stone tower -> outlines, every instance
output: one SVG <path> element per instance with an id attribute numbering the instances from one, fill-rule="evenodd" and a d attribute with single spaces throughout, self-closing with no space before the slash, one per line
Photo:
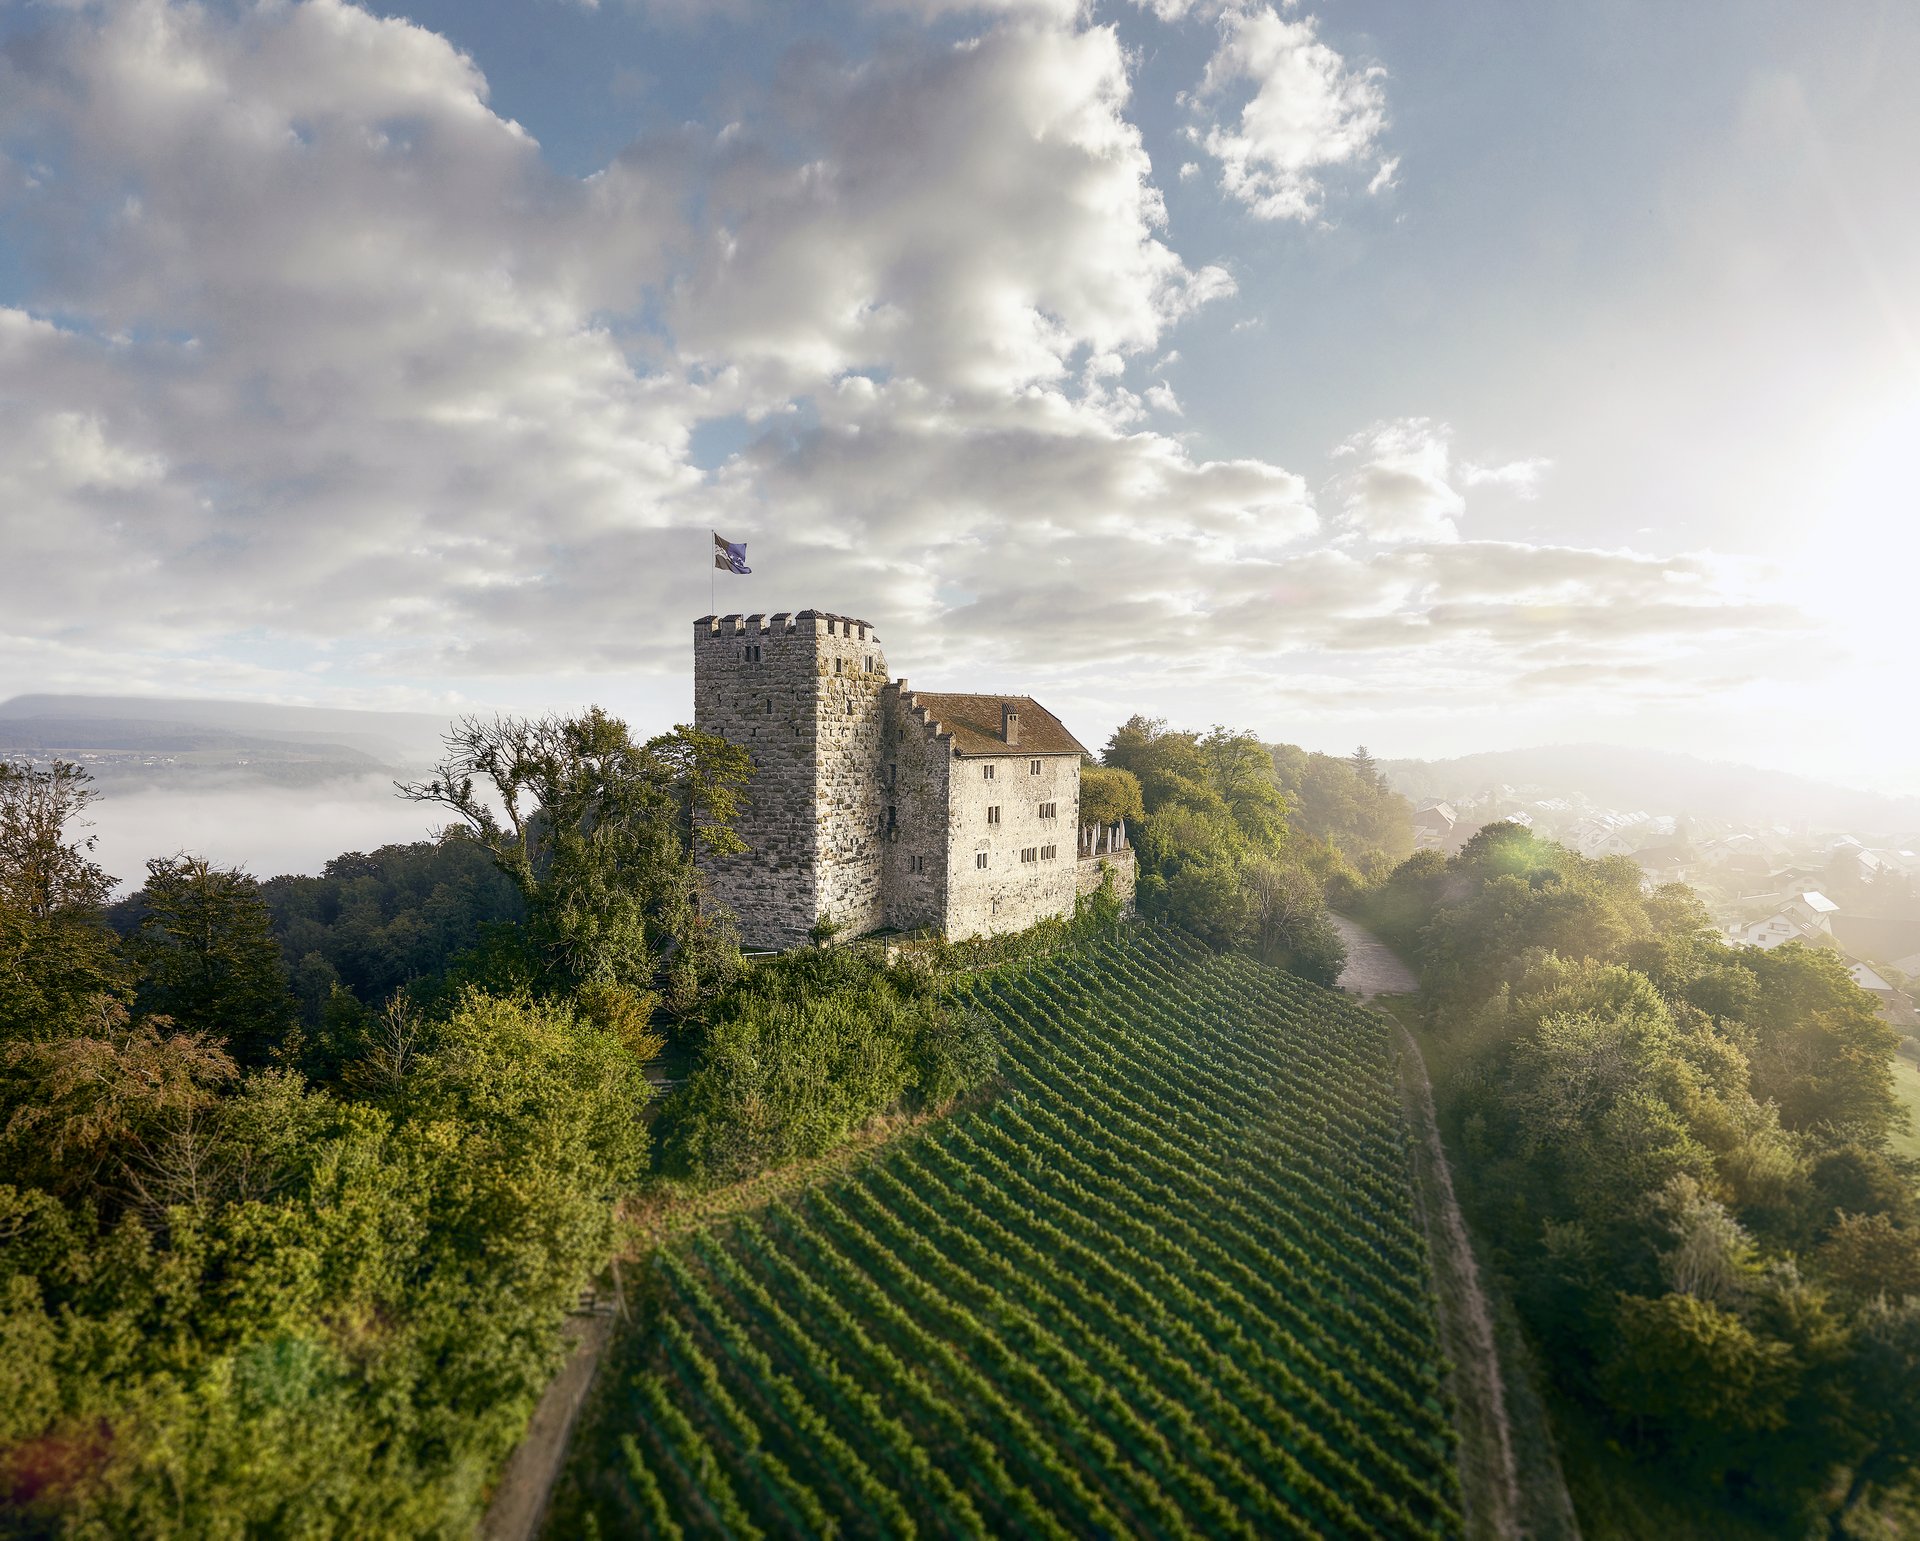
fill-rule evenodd
<path id="1" fill-rule="evenodd" d="M 886 798 L 880 775 L 887 667 L 873 627 L 857 619 L 806 610 L 794 614 L 706 616 L 695 622 L 695 727 L 747 748 L 755 767 L 739 832 L 748 848 L 743 856 L 702 860 L 717 899 L 739 916 L 743 935 L 758 946 L 794 947 L 823 916 L 856 935 L 882 925 Z"/>

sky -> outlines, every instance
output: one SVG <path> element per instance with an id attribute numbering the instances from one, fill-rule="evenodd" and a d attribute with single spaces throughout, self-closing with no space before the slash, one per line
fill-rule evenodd
<path id="1" fill-rule="evenodd" d="M 0 691 L 147 693 L 443 712 L 609 707 L 650 731 L 689 716 L 692 619 L 812 607 L 868 619 L 915 686 L 1034 693 L 1093 744 L 1134 711 L 1328 749 L 1403 757 L 1590 739 L 1676 749 L 1897 791 L 1920 791 L 1912 611 L 1920 585 L 1920 92 L 1920 7 L 1887 2 L 1543 5 L 1234 0 L 512 0 L 354 6 L 336 1 L 0 0 Z M 747 543 L 750 577 L 712 572 L 711 532 Z"/>

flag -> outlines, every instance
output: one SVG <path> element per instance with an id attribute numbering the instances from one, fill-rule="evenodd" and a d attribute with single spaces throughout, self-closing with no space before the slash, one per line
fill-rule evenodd
<path id="1" fill-rule="evenodd" d="M 716 550 L 714 564 L 717 569 L 726 570 L 741 575 L 748 575 L 752 571 L 745 561 L 745 543 L 731 543 L 715 533 L 713 537 Z"/>

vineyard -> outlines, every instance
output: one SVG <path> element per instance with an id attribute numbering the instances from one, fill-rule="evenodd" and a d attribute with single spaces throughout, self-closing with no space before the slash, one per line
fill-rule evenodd
<path id="1" fill-rule="evenodd" d="M 1459 1498 L 1422 1237 L 1415 1227 L 1407 1142 L 1385 1022 L 1360 1006 L 1238 956 L 1209 954 L 1177 936 L 1138 926 L 1029 970 L 984 973 L 961 990 L 1001 1025 L 1003 1091 L 977 1109 L 942 1120 L 842 1176 L 656 1251 L 623 1352 L 611 1365 L 550 1524 L 551 1533 L 1001 1535 L 1447 1536 L 1460 1533 Z"/>

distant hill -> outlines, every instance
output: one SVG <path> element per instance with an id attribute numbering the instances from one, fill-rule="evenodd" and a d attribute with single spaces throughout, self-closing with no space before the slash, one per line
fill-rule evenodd
<path id="1" fill-rule="evenodd" d="M 1920 831 L 1920 798 L 1896 797 L 1825 783 L 1786 773 L 1666 751 L 1584 743 L 1486 752 L 1445 760 L 1386 760 L 1380 765 L 1398 791 L 1412 798 L 1474 799 L 1506 784 L 1525 796 L 1585 799 L 1599 807 L 1856 833 L 1905 834 Z"/>
<path id="2" fill-rule="evenodd" d="M 262 781 L 284 785 L 310 785 L 340 778 L 416 771 L 435 759 L 446 720 L 423 714 L 290 707 L 261 703 L 164 698 L 22 695 L 0 704 L 0 758 L 69 758 L 86 765 L 104 791 L 205 784 L 211 781 Z"/>

